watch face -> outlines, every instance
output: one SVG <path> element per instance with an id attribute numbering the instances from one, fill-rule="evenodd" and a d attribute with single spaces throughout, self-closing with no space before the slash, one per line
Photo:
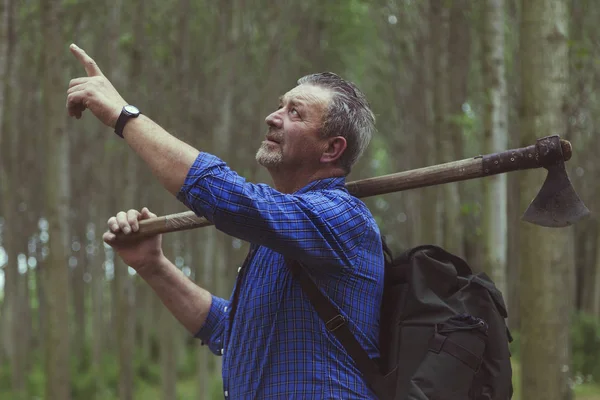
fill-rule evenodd
<path id="1" fill-rule="evenodd" d="M 139 114 L 139 110 L 135 106 L 131 105 L 127 105 L 123 108 L 125 108 L 125 111 L 131 114 Z"/>

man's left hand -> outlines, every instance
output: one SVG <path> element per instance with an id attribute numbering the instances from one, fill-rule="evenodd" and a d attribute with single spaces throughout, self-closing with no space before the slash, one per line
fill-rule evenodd
<path id="1" fill-rule="evenodd" d="M 101 122 L 110 127 L 114 127 L 123 107 L 127 104 L 114 87 L 109 80 L 105 77 L 96 63 L 85 51 L 72 44 L 70 50 L 83 66 L 88 76 L 71 79 L 67 93 L 67 107 L 69 116 L 79 119 L 87 107 Z"/>

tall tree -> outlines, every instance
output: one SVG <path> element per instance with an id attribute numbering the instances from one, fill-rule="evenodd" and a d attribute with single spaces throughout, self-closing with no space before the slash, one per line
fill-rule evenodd
<path id="1" fill-rule="evenodd" d="M 197 243 L 203 243 L 203 246 L 198 246 L 198 251 L 196 252 L 195 263 L 196 263 L 195 270 L 196 283 L 200 286 L 210 290 L 214 287 L 213 280 L 214 275 L 213 271 L 215 259 L 215 229 L 204 229 L 203 232 L 199 232 L 194 235 Z M 198 352 L 197 387 L 197 392 L 199 399 L 207 399 L 209 395 L 209 386 L 211 372 L 209 366 L 209 357 L 213 357 L 206 346 Z"/>
<path id="2" fill-rule="evenodd" d="M 432 92 L 433 133 L 427 135 L 427 145 L 428 163 L 432 165 L 439 163 L 444 153 L 451 152 L 451 142 L 442 136 L 447 132 L 448 88 L 447 69 L 448 47 L 448 34 L 449 12 L 448 3 L 437 1 L 429 1 L 429 23 L 431 47 L 430 59 L 431 65 Z M 425 224 L 421 230 L 425 242 L 444 246 L 444 218 L 442 197 L 446 190 L 452 190 L 441 187 L 433 187 L 424 190 L 424 201 L 421 210 L 421 221 Z"/>
<path id="3" fill-rule="evenodd" d="M 134 320 L 133 315 L 135 294 L 133 280 L 128 271 L 128 267 L 120 257 L 116 257 L 115 263 L 116 309 L 117 345 L 119 352 L 119 399 L 124 400 L 132 400 L 134 393 L 134 367 L 133 363 L 134 355 Z M 129 5 L 135 12 L 131 21 L 132 37 L 130 52 L 130 61 L 127 85 L 128 92 L 126 96 L 135 99 L 141 97 L 142 76 L 142 70 L 145 45 L 144 36 L 146 2 L 138 0 L 124 6 L 126 10 Z M 120 200 L 124 203 L 117 205 L 118 209 L 124 209 L 139 208 L 139 163 L 138 156 L 126 148 L 122 148 L 125 172 L 123 185 L 126 189 Z"/>
<path id="4" fill-rule="evenodd" d="M 49 255 L 45 262 L 45 289 L 47 308 L 47 322 L 45 362 L 46 398 L 70 400 L 69 329 L 69 280 L 67 256 L 69 245 L 69 169 L 69 144 L 65 124 L 66 116 L 64 107 L 65 87 L 63 73 L 63 61 L 67 55 L 61 31 L 64 20 L 62 16 L 62 2 L 58 0 L 41 0 L 41 7 L 43 76 L 42 81 L 44 120 L 43 124 L 47 157 L 45 187 L 44 193 L 46 202 L 45 214 L 49 225 Z"/>
<path id="5" fill-rule="evenodd" d="M 507 245 L 507 303 L 515 305 L 509 311 L 508 325 L 513 329 L 520 329 L 519 295 L 520 269 L 520 235 L 521 199 L 519 174 L 507 174 L 507 234 L 508 238 Z M 507 25 L 514 29 L 505 31 L 506 44 L 505 61 L 507 81 L 511 85 L 507 85 L 508 101 L 509 148 L 514 148 L 519 146 L 521 142 L 519 121 L 520 117 L 521 89 L 520 60 L 519 42 L 520 38 L 519 25 L 521 11 L 520 6 L 520 0 L 506 0 L 508 6 L 506 15 Z"/>
<path id="6" fill-rule="evenodd" d="M 463 159 L 463 148 L 464 114 L 463 107 L 468 101 L 468 87 L 470 71 L 471 51 L 471 30 L 467 20 L 467 16 L 471 9 L 471 2 L 464 0 L 452 0 L 449 19 L 448 48 L 447 76 L 448 82 L 448 97 L 447 132 L 442 133 L 444 139 L 443 151 L 446 156 L 439 161 L 450 161 Z M 464 197 L 464 184 L 453 183 L 445 185 L 444 218 L 444 242 L 448 250 L 465 257 L 465 224 L 462 217 L 462 201 Z"/>
<path id="7" fill-rule="evenodd" d="M 26 316 L 21 314 L 28 299 L 22 289 L 25 279 L 20 272 L 18 258 L 19 253 L 20 226 L 16 212 L 18 202 L 15 187 L 15 169 L 17 158 L 10 150 L 14 148 L 17 139 L 12 119 L 9 112 L 12 104 L 15 57 L 15 47 L 16 39 L 14 2 L 10 0 L 3 0 L 0 6 L 0 165 L 0 208 L 4 215 L 5 228 L 2 237 L 2 243 L 8 256 L 7 264 L 4 269 L 5 285 L 2 317 L 0 321 L 3 339 L 10 363 L 11 381 L 12 390 L 17 396 L 22 393 L 25 388 L 26 372 L 26 363 L 24 352 L 28 344 L 22 330 Z"/>
<path id="8" fill-rule="evenodd" d="M 523 223 L 521 231 L 521 266 L 520 301 L 522 344 L 522 399 L 542 398 L 548 400 L 566 399 L 569 392 L 568 380 L 569 350 L 570 346 L 569 325 L 572 302 L 572 290 L 571 286 L 573 266 L 572 241 L 572 228 L 552 229 Z M 522 145 L 528 145 L 551 132 L 564 132 L 566 128 L 565 106 L 568 83 L 568 9 L 566 0 L 522 0 L 522 9 L 520 46 L 521 50 L 522 106 L 521 113 Z M 544 177 L 544 171 L 531 171 L 521 176 L 522 210 L 535 195 Z"/>
<path id="9" fill-rule="evenodd" d="M 484 154 L 505 151 L 508 147 L 507 95 L 504 57 L 505 48 L 504 30 L 505 24 L 504 9 L 505 5 L 504 0 L 487 0 L 482 3 L 483 30 L 482 41 L 483 75 L 484 87 L 486 91 L 484 114 Z M 483 224 L 485 262 L 484 268 L 494 281 L 502 293 L 507 294 L 507 274 L 506 267 L 507 245 L 507 183 L 505 174 L 500 174 L 484 179 L 484 195 Z"/>

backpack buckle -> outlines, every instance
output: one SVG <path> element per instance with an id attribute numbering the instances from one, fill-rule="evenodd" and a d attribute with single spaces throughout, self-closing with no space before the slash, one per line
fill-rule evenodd
<path id="1" fill-rule="evenodd" d="M 325 323 L 327 329 L 331 332 L 333 332 L 341 327 L 346 324 L 346 319 L 341 315 L 339 314 L 334 317 Z"/>

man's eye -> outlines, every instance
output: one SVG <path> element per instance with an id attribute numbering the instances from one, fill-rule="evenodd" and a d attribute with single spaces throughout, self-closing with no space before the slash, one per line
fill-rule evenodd
<path id="1" fill-rule="evenodd" d="M 293 108 L 289 111 L 293 114 L 299 116 L 299 113 L 296 108 Z"/>

